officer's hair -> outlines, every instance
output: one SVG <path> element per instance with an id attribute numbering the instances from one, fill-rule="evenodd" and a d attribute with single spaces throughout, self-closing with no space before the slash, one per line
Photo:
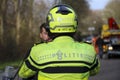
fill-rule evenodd
<path id="1" fill-rule="evenodd" d="M 42 23 L 40 26 L 39 31 L 40 29 L 40 34 L 42 32 L 42 28 L 46 29 L 47 23 L 46 25 L 46 23 Z M 48 30 L 46 30 L 46 31 L 47 31 Z"/>

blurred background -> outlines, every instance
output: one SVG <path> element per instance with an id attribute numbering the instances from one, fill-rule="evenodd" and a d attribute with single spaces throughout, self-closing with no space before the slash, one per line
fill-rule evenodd
<path id="1" fill-rule="evenodd" d="M 11 62 L 20 61 L 31 47 L 36 43 L 40 42 L 39 35 L 39 27 L 42 23 L 46 21 L 46 17 L 48 10 L 52 7 L 57 4 L 64 3 L 72 6 L 75 10 L 78 16 L 79 23 L 78 28 L 77 34 L 75 35 L 75 39 L 79 41 L 81 41 L 84 37 L 89 36 L 97 35 L 101 33 L 101 29 L 103 24 L 108 24 L 107 22 L 109 17 L 114 17 L 114 18 L 119 25 L 120 21 L 120 12 L 119 10 L 120 0 L 107 0 L 107 2 L 104 8 L 100 9 L 94 9 L 89 5 L 91 4 L 93 0 L 0 0 L 0 64 L 2 64 L 6 62 Z M 98 3 L 94 3 L 97 4 L 99 7 L 99 1 Z M 103 1 L 105 0 L 100 0 Z"/>

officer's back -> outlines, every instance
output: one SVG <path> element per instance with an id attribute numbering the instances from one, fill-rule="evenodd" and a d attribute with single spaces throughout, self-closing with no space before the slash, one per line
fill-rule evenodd
<path id="1" fill-rule="evenodd" d="M 19 75 L 24 78 L 27 78 L 33 75 L 37 72 L 38 72 L 38 80 L 88 80 L 89 76 L 97 74 L 99 71 L 99 62 L 97 58 L 96 59 L 96 54 L 94 50 L 93 46 L 84 43 L 80 43 L 74 40 L 72 37 L 76 31 L 77 25 L 77 17 L 73 9 L 70 7 L 66 5 L 57 5 L 50 10 L 47 16 L 47 20 L 48 26 L 46 27 L 49 31 L 49 35 L 53 40 L 52 42 L 40 44 L 33 47 L 28 58 L 27 58 L 25 62 L 21 68 L 19 72 Z"/>

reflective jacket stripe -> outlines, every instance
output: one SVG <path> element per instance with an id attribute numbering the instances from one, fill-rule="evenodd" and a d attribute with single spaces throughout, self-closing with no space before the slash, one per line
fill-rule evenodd
<path id="1" fill-rule="evenodd" d="M 92 63 L 91 63 L 83 61 L 53 61 L 40 64 L 36 63 L 32 58 L 31 56 L 30 58 L 34 64 L 36 64 L 38 66 L 44 66 L 50 64 L 55 64 L 59 63 L 57 64 L 66 63 L 83 63 L 89 66 L 92 66 L 94 64 Z"/>
<path id="2" fill-rule="evenodd" d="M 91 70 L 97 67 L 98 65 L 98 60 L 97 58 L 96 63 L 89 69 Z"/>
<path id="3" fill-rule="evenodd" d="M 87 67 L 73 66 L 68 66 L 64 67 L 66 66 L 62 67 L 48 67 L 43 69 L 39 69 L 30 64 L 31 63 L 27 60 L 26 59 L 25 63 L 27 66 L 29 68 L 34 71 L 41 71 L 45 73 L 82 73 L 90 71 L 89 70 L 89 68 Z"/>
<path id="4" fill-rule="evenodd" d="M 39 71 L 39 69 L 30 64 L 29 60 L 26 60 L 25 63 L 27 66 L 29 68 L 34 71 Z"/>
<path id="5" fill-rule="evenodd" d="M 88 67 L 84 67 L 76 66 L 77 67 L 73 66 L 68 66 L 64 67 L 48 67 L 40 70 L 45 73 L 84 73 L 89 71 L 89 68 Z"/>
<path id="6" fill-rule="evenodd" d="M 39 69 L 32 65 L 29 60 L 26 60 L 25 62 L 28 68 L 29 68 L 34 71 L 39 71 L 39 70 L 46 73 L 82 73 L 86 72 L 90 70 L 89 68 L 84 66 L 85 67 L 79 66 L 69 66 L 55 67 L 48 67 L 41 69 Z M 86 64 L 90 66 L 93 64 L 91 63 L 90 63 L 83 61 L 59 61 L 49 62 L 41 64 L 34 63 L 36 62 L 30 57 L 31 61 L 38 66 L 46 66 L 44 65 L 59 63 L 57 64 L 64 63 L 82 63 Z M 91 68 L 92 69 L 94 66 Z"/>

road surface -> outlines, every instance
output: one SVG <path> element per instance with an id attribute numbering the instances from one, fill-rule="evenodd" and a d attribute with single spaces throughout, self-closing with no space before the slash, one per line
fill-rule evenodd
<path id="1" fill-rule="evenodd" d="M 91 79 L 88 80 L 120 80 L 120 58 L 114 59 L 116 58 L 111 58 L 113 59 L 101 60 L 100 59 L 101 64 L 101 68 L 100 73 L 95 76 L 89 78 Z M 0 71 L 0 72 L 0 80 L 3 80 L 1 79 L 2 71 Z"/>
<path id="2" fill-rule="evenodd" d="M 100 59 L 101 65 L 100 73 L 97 75 L 92 77 L 91 76 L 89 80 L 120 80 L 120 58 L 115 59 L 117 58 L 115 58 L 111 58 L 113 59 L 101 60 Z"/>

